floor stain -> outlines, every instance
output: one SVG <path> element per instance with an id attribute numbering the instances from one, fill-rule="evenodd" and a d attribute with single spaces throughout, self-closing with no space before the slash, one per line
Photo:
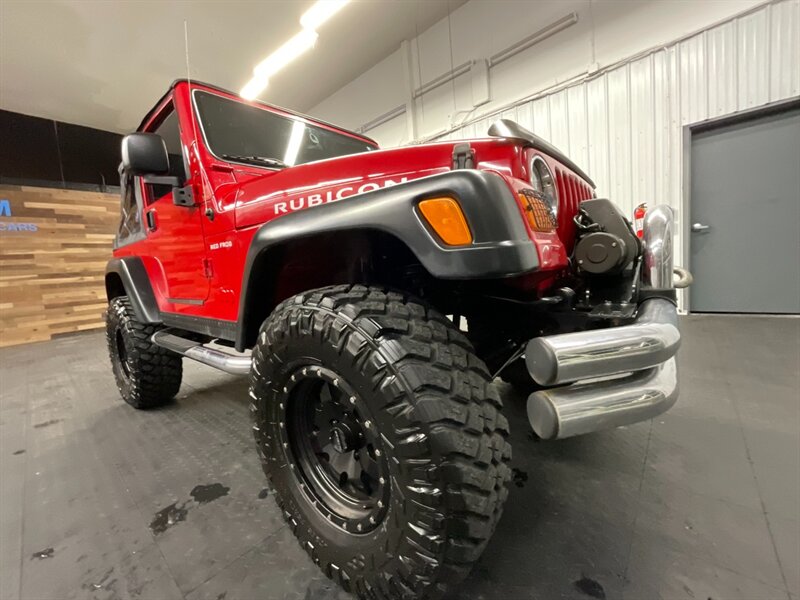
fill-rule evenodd
<path id="1" fill-rule="evenodd" d="M 221 593 L 217 596 L 216 600 L 225 600 L 225 599 L 227 596 L 227 591 Z"/>
<path id="2" fill-rule="evenodd" d="M 258 492 L 258 499 L 266 499 L 268 496 L 269 492 L 268 488 L 264 488 Z"/>
<path id="3" fill-rule="evenodd" d="M 213 483 L 211 484 L 195 486 L 190 493 L 193 499 L 200 504 L 204 504 L 215 500 L 221 497 L 228 495 L 230 488 L 219 483 Z"/>
<path id="4" fill-rule="evenodd" d="M 103 574 L 97 582 L 85 583 L 82 586 L 83 589 L 94 591 L 102 590 L 107 591 L 116 591 L 115 588 L 117 582 L 116 578 L 108 580 L 114 572 L 114 568 L 112 567 Z"/>
<path id="5" fill-rule="evenodd" d="M 14 452 L 13 455 L 20 455 L 26 452 L 25 451 L 24 449 L 21 449 Z"/>
<path id="6" fill-rule="evenodd" d="M 606 597 L 605 591 L 602 585 L 595 580 L 585 576 L 574 582 L 575 588 L 584 594 L 593 598 L 604 600 Z"/>
<path id="7" fill-rule="evenodd" d="M 31 560 L 37 559 L 41 560 L 45 559 L 52 558 L 54 554 L 54 548 L 51 547 L 44 550 L 36 552 L 35 551 L 31 557 Z"/>
<path id="8" fill-rule="evenodd" d="M 524 486 L 528 479 L 528 473 L 516 468 L 512 468 L 512 479 L 515 485 L 520 488 Z"/>
<path id="9" fill-rule="evenodd" d="M 62 421 L 62 419 L 52 419 L 47 421 L 33 425 L 34 428 L 41 428 L 49 426 L 58 423 Z"/>
<path id="10" fill-rule="evenodd" d="M 184 504 L 179 504 L 176 502 L 162 509 L 155 514 L 154 518 L 150 524 L 150 529 L 154 534 L 158 534 L 162 533 L 177 523 L 185 520 L 188 512 Z"/>

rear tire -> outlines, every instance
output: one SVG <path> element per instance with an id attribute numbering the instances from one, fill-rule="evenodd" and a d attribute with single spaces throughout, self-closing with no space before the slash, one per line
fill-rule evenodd
<path id="1" fill-rule="evenodd" d="M 173 399 L 180 387 L 182 376 L 182 361 L 180 356 L 151 342 L 151 336 L 161 328 L 156 325 L 145 324 L 137 321 L 127 295 L 113 298 L 109 304 L 106 320 L 106 337 L 112 368 L 120 395 L 128 404 L 138 409 L 146 409 L 160 406 Z"/>
<path id="2" fill-rule="evenodd" d="M 508 491 L 510 451 L 507 420 L 501 413 L 502 402 L 485 366 L 474 354 L 470 343 L 443 315 L 398 293 L 365 286 L 335 286 L 300 294 L 281 303 L 263 325 L 252 357 L 251 392 L 255 439 L 264 470 L 286 519 L 304 549 L 327 576 L 363 599 L 436 598 L 467 575 L 497 526 Z"/>

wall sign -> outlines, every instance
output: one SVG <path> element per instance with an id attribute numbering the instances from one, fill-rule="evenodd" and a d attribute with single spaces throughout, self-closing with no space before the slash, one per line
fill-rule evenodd
<path id="1" fill-rule="evenodd" d="M 11 232 L 23 232 L 32 233 L 38 231 L 38 225 L 34 223 L 20 223 L 0 220 L 0 233 Z M 0 217 L 12 217 L 11 201 L 7 199 L 0 199 Z"/>

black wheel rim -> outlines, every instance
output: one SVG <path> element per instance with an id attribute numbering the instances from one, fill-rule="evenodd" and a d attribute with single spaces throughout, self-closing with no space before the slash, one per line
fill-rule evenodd
<path id="1" fill-rule="evenodd" d="M 130 369 L 128 363 L 128 355 L 122 331 L 119 327 L 116 331 L 115 336 L 116 348 L 121 370 L 123 374 L 126 378 L 130 378 Z"/>
<path id="2" fill-rule="evenodd" d="M 384 518 L 388 507 L 389 479 L 386 458 L 377 428 L 365 404 L 343 379 L 333 371 L 319 366 L 307 366 L 295 371 L 282 389 L 282 400 L 280 404 L 283 445 L 290 467 L 299 481 L 299 488 L 326 519 L 350 533 L 366 533 L 376 528 Z"/>

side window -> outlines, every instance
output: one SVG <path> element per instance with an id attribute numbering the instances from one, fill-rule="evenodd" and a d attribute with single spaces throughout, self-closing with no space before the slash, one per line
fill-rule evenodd
<path id="1" fill-rule="evenodd" d="M 169 175 L 180 177 L 182 181 L 186 179 L 186 175 L 181 143 L 178 117 L 174 107 L 164 109 L 169 112 L 158 125 L 151 131 L 160 135 L 165 143 L 169 157 Z M 159 185 L 147 184 L 146 189 L 146 199 L 149 204 L 171 193 L 172 189 L 167 185 Z"/>
<path id="2" fill-rule="evenodd" d="M 116 248 L 138 240 L 142 238 L 144 233 L 141 221 L 141 210 L 136 192 L 137 184 L 136 180 L 130 175 L 126 175 L 121 180 L 120 222 L 116 238 Z"/>

